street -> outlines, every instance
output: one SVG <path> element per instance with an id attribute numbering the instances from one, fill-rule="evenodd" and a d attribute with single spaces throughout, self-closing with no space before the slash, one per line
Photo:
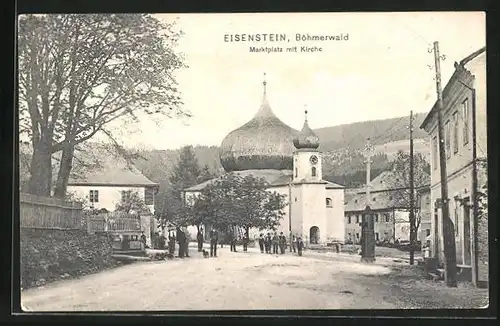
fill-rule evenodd
<path id="1" fill-rule="evenodd" d="M 410 276 L 400 274 L 404 268 L 417 268 L 395 263 L 389 259 L 381 258 L 374 264 L 361 264 L 358 257 L 340 254 L 306 251 L 302 257 L 288 252 L 284 255 L 274 255 L 262 254 L 252 247 L 248 252 L 230 252 L 228 247 L 218 248 L 218 257 L 205 259 L 194 248 L 190 248 L 190 258 L 167 261 L 143 262 L 127 265 L 77 279 L 60 281 L 38 288 L 26 290 L 21 293 L 22 307 L 27 311 L 118 311 L 217 310 L 303 309 L 391 309 L 414 308 L 439 308 L 444 304 L 450 306 L 478 307 L 485 304 L 484 292 L 478 292 L 467 288 L 449 289 L 440 284 L 424 280 L 415 280 Z M 406 285 L 412 284 L 412 297 L 409 302 Z M 395 278 L 390 276 L 396 272 Z"/>

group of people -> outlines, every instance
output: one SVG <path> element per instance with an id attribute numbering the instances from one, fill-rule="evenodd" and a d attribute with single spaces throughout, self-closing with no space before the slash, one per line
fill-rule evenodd
<path id="1" fill-rule="evenodd" d="M 286 250 L 287 244 L 287 240 L 282 231 L 279 236 L 275 231 L 274 236 L 269 233 L 265 236 L 261 232 L 259 239 L 259 245 L 261 253 L 274 254 L 284 254 Z M 293 235 L 291 241 L 291 248 L 295 254 L 296 251 L 300 257 L 301 256 L 304 245 L 301 237 Z"/>

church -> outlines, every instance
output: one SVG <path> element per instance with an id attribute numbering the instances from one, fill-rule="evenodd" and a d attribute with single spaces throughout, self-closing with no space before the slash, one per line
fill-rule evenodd
<path id="1" fill-rule="evenodd" d="M 243 177 L 247 175 L 265 179 L 268 185 L 268 190 L 277 192 L 286 196 L 287 206 L 284 210 L 285 215 L 276 231 L 281 232 L 288 237 L 290 233 L 297 234 L 308 244 L 319 244 L 344 243 L 345 235 L 344 202 L 344 187 L 322 179 L 322 156 L 319 150 L 320 140 L 308 124 L 306 111 L 303 127 L 300 132 L 283 123 L 273 112 L 266 96 L 266 81 L 263 81 L 263 96 L 259 110 L 249 122 L 229 133 L 224 139 L 220 147 L 220 161 L 226 173 L 236 173 Z M 185 200 L 189 201 L 204 188 L 218 179 L 213 179 L 184 190 Z M 250 230 L 250 239 L 258 236 L 263 231 L 255 230 Z M 189 232 L 193 235 L 197 233 L 196 227 L 188 227 Z"/>

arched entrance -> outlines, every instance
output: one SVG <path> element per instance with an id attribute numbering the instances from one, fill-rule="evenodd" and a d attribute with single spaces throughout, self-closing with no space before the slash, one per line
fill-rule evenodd
<path id="1" fill-rule="evenodd" d="M 316 226 L 314 226 L 310 228 L 310 234 L 309 239 L 310 237 L 310 244 L 317 244 L 319 243 L 320 235 L 320 231 L 318 227 Z"/>

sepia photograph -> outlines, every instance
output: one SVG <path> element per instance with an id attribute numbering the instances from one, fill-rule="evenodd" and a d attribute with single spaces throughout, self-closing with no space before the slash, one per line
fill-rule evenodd
<path id="1" fill-rule="evenodd" d="M 318 310 L 486 309 L 489 305 L 488 171 L 486 80 L 486 23 L 485 12 L 231 13 L 25 14 L 18 16 L 17 39 L 20 265 L 21 308 L 23 312 L 124 312 Z"/>

